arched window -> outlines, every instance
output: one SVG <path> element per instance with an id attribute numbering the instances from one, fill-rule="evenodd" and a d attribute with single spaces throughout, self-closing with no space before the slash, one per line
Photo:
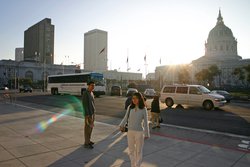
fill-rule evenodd
<path id="1" fill-rule="evenodd" d="M 33 72 L 31 71 L 27 71 L 25 74 L 25 78 L 27 78 L 28 80 L 28 78 L 32 80 L 33 82 Z"/>

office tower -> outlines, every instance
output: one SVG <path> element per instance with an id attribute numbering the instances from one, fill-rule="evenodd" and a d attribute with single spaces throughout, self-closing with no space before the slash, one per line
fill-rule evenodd
<path id="1" fill-rule="evenodd" d="M 107 71 L 107 32 L 102 30 L 94 29 L 95 30 L 88 31 L 88 32 L 84 34 L 84 70 L 91 71 L 95 71 L 100 72 Z"/>
<path id="2" fill-rule="evenodd" d="M 48 64 L 53 64 L 54 62 L 54 25 L 51 24 L 51 19 L 47 18 L 46 18 L 41 21 L 27 29 L 24 33 L 24 60 L 27 61 L 35 61 Z"/>

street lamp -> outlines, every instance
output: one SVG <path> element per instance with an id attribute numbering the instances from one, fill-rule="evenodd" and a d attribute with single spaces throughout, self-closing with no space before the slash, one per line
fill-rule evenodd
<path id="1" fill-rule="evenodd" d="M 46 66 L 45 68 L 46 61 L 46 57 L 44 57 L 44 63 L 43 76 L 43 81 L 44 79 L 43 86 L 43 92 L 45 92 L 45 79 L 46 75 L 45 74 L 45 70 Z"/>

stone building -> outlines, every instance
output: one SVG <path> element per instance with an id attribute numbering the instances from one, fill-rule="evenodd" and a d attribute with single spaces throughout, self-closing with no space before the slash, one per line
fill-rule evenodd
<path id="1" fill-rule="evenodd" d="M 41 81 L 47 82 L 47 77 L 48 75 L 67 74 L 72 73 L 79 72 L 79 67 L 74 65 L 65 65 L 47 64 L 36 62 L 32 62 L 20 61 L 20 62 L 12 60 L 0 60 L 0 86 L 6 85 L 10 88 L 18 88 L 18 84 L 17 81 L 15 85 L 13 82 L 10 86 L 10 80 L 14 80 L 16 81 L 19 79 L 25 79 L 29 78 L 30 80 L 34 82 Z"/>
<path id="2" fill-rule="evenodd" d="M 215 77 L 213 82 L 214 86 L 218 87 L 235 86 L 239 86 L 244 83 L 239 82 L 238 76 L 231 75 L 235 68 L 241 68 L 250 64 L 250 59 L 242 59 L 242 57 L 238 55 L 237 48 L 237 40 L 233 35 L 232 30 L 225 25 L 220 11 L 219 9 L 219 13 L 215 27 L 210 31 L 206 42 L 205 43 L 205 55 L 197 59 L 192 61 L 191 64 L 181 65 L 172 65 L 162 66 L 156 67 L 155 73 L 156 75 L 156 79 L 160 81 L 160 85 L 165 84 L 180 83 L 178 76 L 178 74 L 184 65 L 187 70 L 190 76 L 190 82 L 194 84 L 197 83 L 195 76 L 195 74 L 199 72 L 203 69 L 208 69 L 210 66 L 215 65 L 218 67 L 221 72 L 221 74 Z"/>
<path id="3" fill-rule="evenodd" d="M 234 36 L 230 28 L 227 27 L 224 23 L 223 18 L 220 10 L 215 27 L 209 32 L 208 38 L 205 44 L 205 55 L 191 62 L 192 68 L 192 77 L 195 81 L 194 75 L 203 69 L 208 68 L 212 65 L 217 65 L 217 66 L 221 72 L 221 75 L 217 76 L 214 81 L 215 86 L 219 87 L 230 86 L 235 86 L 241 84 L 236 76 L 231 75 L 235 68 L 240 68 L 250 64 L 250 59 L 242 59 L 242 57 L 238 55 L 237 48 L 237 40 Z"/>

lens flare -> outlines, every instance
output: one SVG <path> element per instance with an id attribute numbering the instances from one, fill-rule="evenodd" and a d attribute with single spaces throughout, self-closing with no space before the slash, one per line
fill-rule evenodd
<path id="1" fill-rule="evenodd" d="M 83 109 L 82 103 L 78 98 L 74 96 L 70 96 L 70 97 L 67 102 L 62 102 L 64 103 L 63 105 L 65 109 L 64 110 L 62 113 L 57 113 L 52 115 L 47 121 L 43 121 L 39 122 L 36 126 L 36 132 L 40 132 L 40 133 L 45 131 L 49 126 L 57 121 L 61 118 L 66 115 L 70 115 L 75 116 L 76 113 L 74 112 L 81 112 L 84 116 L 84 107 Z"/>

